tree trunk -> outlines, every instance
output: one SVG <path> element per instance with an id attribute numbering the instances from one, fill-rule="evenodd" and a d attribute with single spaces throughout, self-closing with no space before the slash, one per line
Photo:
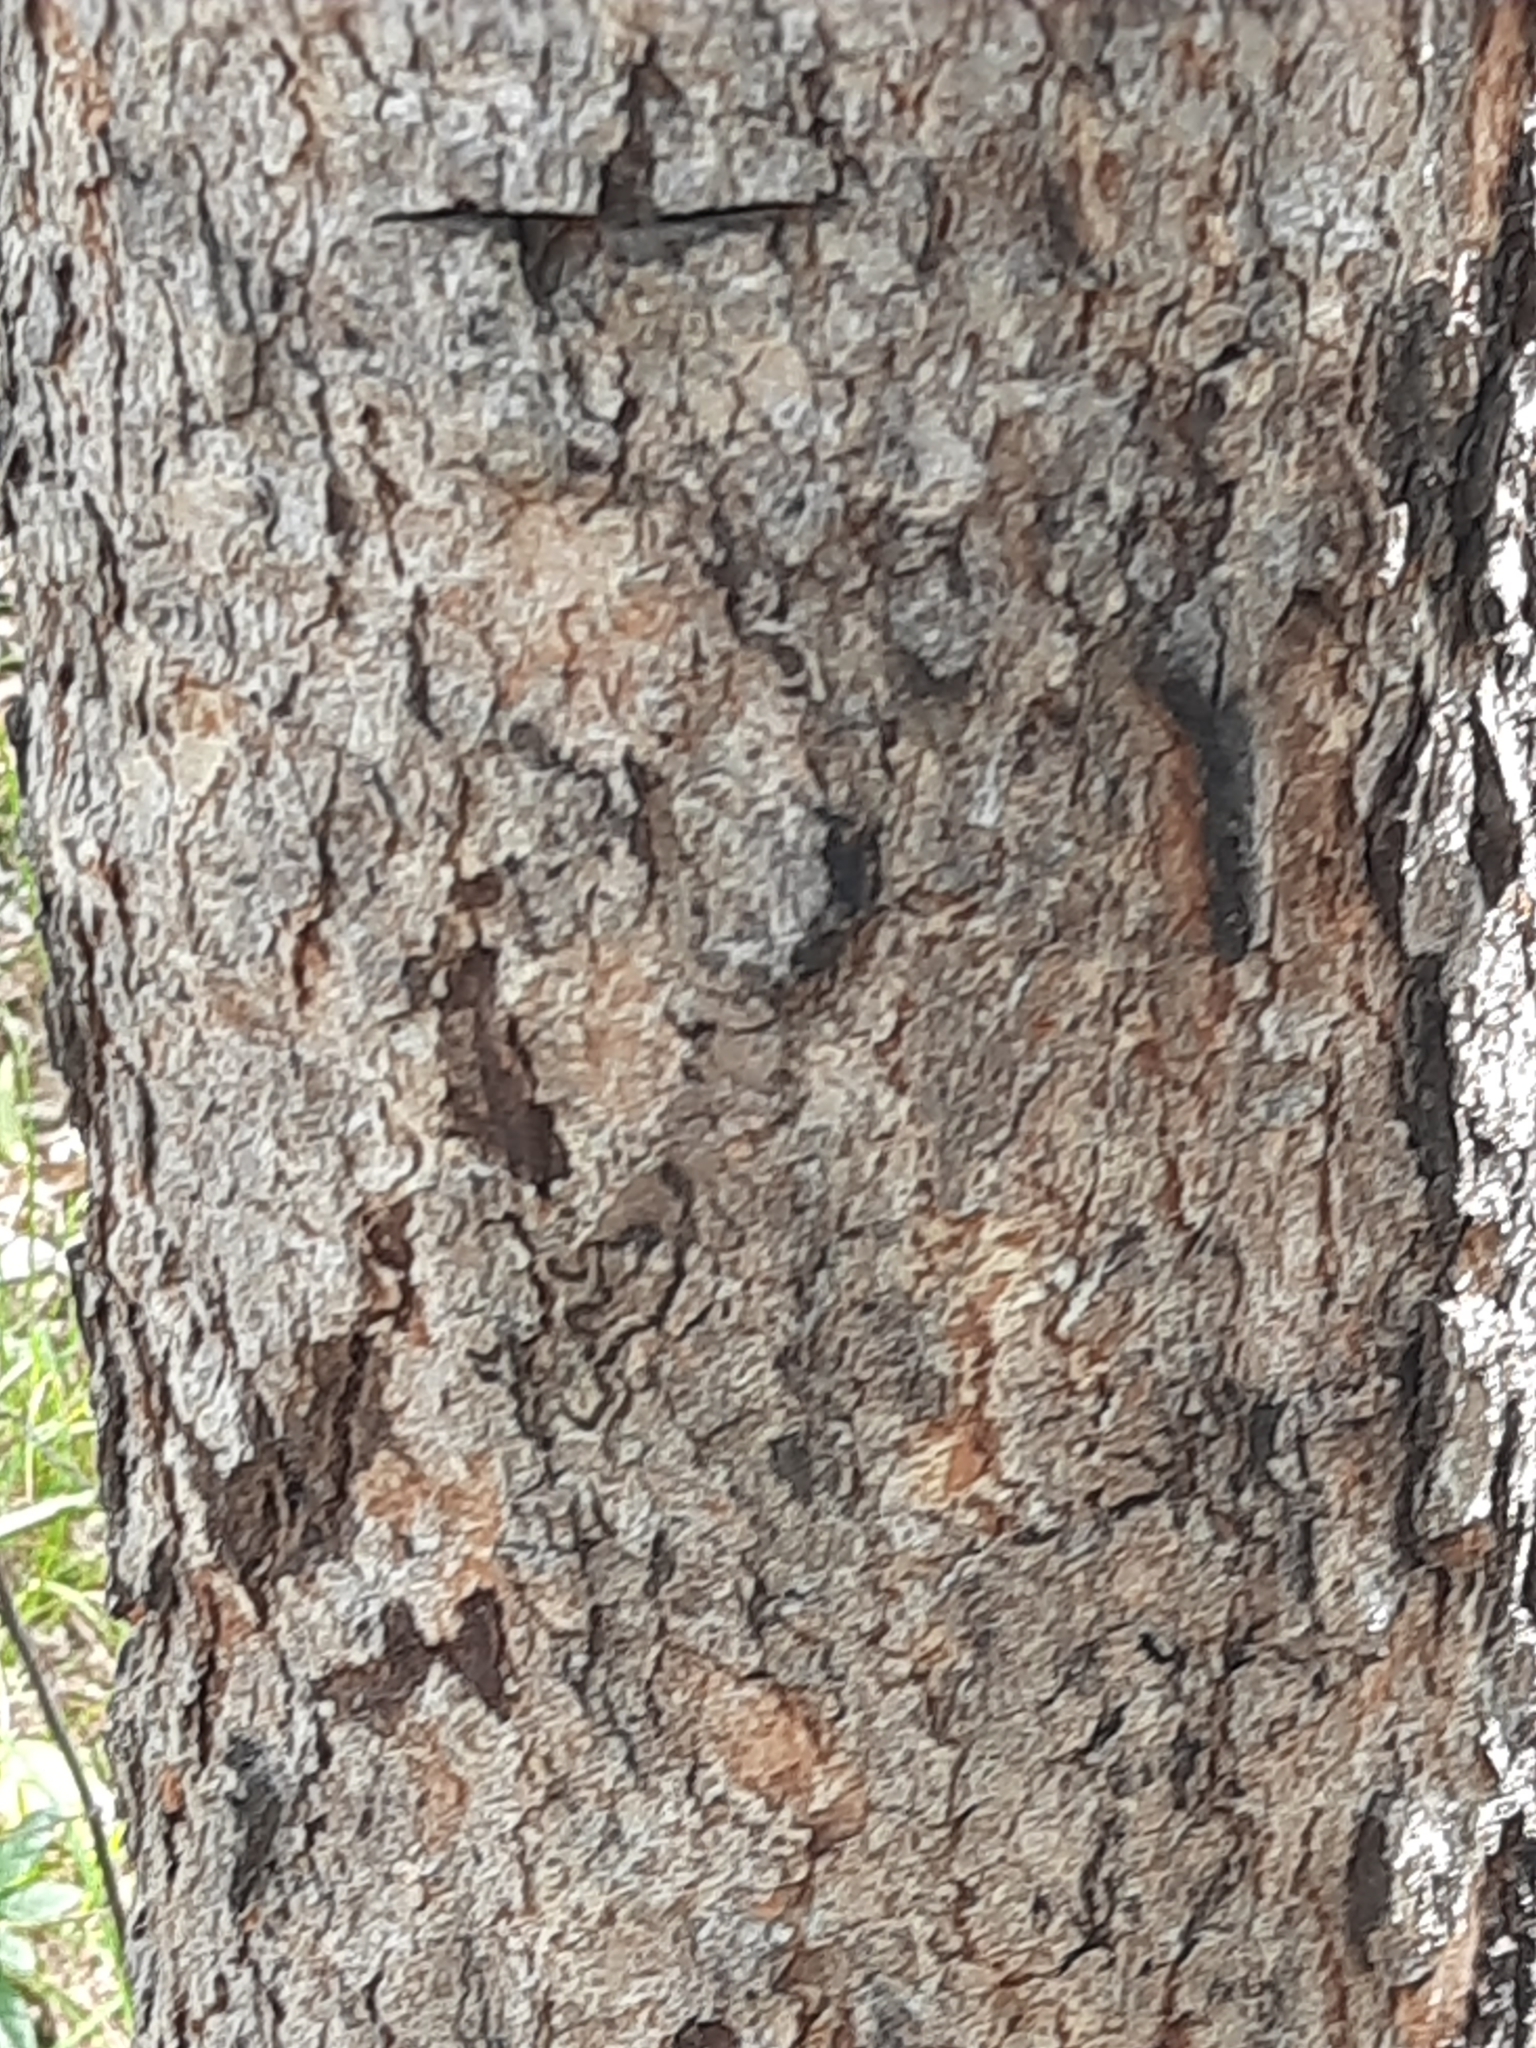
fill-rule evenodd
<path id="1" fill-rule="evenodd" d="M 1535 276 L 1525 115 L 1536 22 L 1519 0 L 1044 1 L 454 0 L 452 5 L 6 0 L 3 18 L 4 467 L 34 656 L 23 739 L 57 982 L 55 1029 L 95 1177 L 82 1303 L 97 1376 L 116 1598 L 136 1617 L 115 1736 L 141 1887 L 134 1962 L 143 2043 L 698 2048 L 1521 2042 L 1536 2004 L 1536 1801 L 1532 1801 L 1536 904 L 1527 892 L 1533 704 L 1525 526 Z"/>

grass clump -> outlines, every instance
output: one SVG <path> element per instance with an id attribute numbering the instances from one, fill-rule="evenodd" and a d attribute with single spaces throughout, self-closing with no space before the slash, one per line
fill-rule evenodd
<path id="1" fill-rule="evenodd" d="M 24 848 L 18 775 L 9 744 L 0 737 L 0 1572 L 63 1715 L 91 1799 L 122 1857 L 102 1743 L 112 1673 L 124 1631 L 105 1610 L 105 1533 L 99 1508 L 89 1372 L 69 1286 L 67 1251 L 78 1239 L 86 1205 L 80 1142 L 68 1125 L 63 1090 L 47 1064 L 41 1024 L 46 965 L 37 931 L 37 893 Z M 74 1776 L 49 1731 L 17 1646 L 0 1632 L 0 2048 L 120 2048 L 132 2035 L 125 1976 L 103 1877 Z M 0 587 L 0 702 L 17 690 L 20 659 L 12 612 Z"/>

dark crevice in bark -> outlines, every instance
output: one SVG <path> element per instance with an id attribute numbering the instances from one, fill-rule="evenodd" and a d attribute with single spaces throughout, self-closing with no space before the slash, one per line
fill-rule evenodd
<path id="1" fill-rule="evenodd" d="M 414 1204 L 409 1196 L 391 1203 L 375 1202 L 366 1206 L 363 1216 L 365 1255 L 380 1279 L 385 1304 L 382 1313 L 394 1329 L 409 1328 L 416 1308 L 417 1296 L 411 1279 L 414 1257 L 411 1230 Z"/>
<path id="2" fill-rule="evenodd" d="M 95 971 L 96 947 L 79 910 L 72 907 L 61 933 L 50 891 L 40 886 L 43 934 L 50 958 L 80 962 L 75 975 L 55 974 L 44 996 L 44 1013 L 50 1056 L 68 1091 L 70 1119 L 81 1132 L 91 1132 L 102 1096 L 103 1063 L 108 1037 L 97 990 Z"/>
<path id="3" fill-rule="evenodd" d="M 385 1733 L 393 1732 L 410 1700 L 434 1662 L 434 1652 L 421 1635 L 409 1607 L 402 1601 L 389 1602 L 383 1613 L 383 1647 L 379 1655 L 365 1663 L 335 1671 L 318 1687 L 318 1697 L 334 1703 L 343 1716 L 363 1720 Z"/>
<path id="4" fill-rule="evenodd" d="M 236 1842 L 227 1893 L 231 1910 L 239 1916 L 258 1898 L 272 1875 L 274 1846 L 283 1820 L 285 1804 L 268 1752 L 255 1736 L 241 1732 L 230 1741 L 223 1760 L 237 1781 L 228 1801 L 233 1810 Z"/>
<path id="5" fill-rule="evenodd" d="M 378 1657 L 333 1672 L 317 1689 L 320 1698 L 334 1703 L 344 1717 L 360 1719 L 386 1734 L 394 1732 L 409 1703 L 435 1663 L 442 1662 L 452 1669 L 498 1719 L 506 1720 L 511 1708 L 505 1690 L 506 1645 L 501 1613 L 493 1591 L 481 1587 L 458 1606 L 459 1628 L 453 1636 L 434 1644 L 424 1639 L 408 1606 L 402 1601 L 389 1602 L 383 1613 L 383 1646 Z"/>
<path id="6" fill-rule="evenodd" d="M 91 1370 L 93 1404 L 97 1430 L 98 1483 L 110 1533 L 120 1530 L 127 1499 L 128 1405 L 123 1373 L 108 1334 L 104 1294 L 96 1285 L 86 1244 L 80 1241 L 68 1249 L 67 1257 L 77 1321 Z"/>
<path id="7" fill-rule="evenodd" d="M 1395 944 L 1401 945 L 1401 916 L 1404 861 L 1417 758 L 1427 730 L 1427 709 L 1421 663 L 1414 670 L 1409 714 L 1396 743 L 1378 774 L 1365 826 L 1366 862 L 1369 884 L 1385 929 Z"/>
<path id="8" fill-rule="evenodd" d="M 25 806 L 31 784 L 31 765 L 29 755 L 31 732 L 31 722 L 28 698 L 20 693 L 6 706 L 4 717 L 6 732 L 14 759 L 19 793 Z"/>
<path id="9" fill-rule="evenodd" d="M 1469 404 L 1456 409 L 1456 350 L 1450 293 L 1439 280 L 1420 283 L 1383 312 L 1371 345 L 1376 359 L 1376 446 L 1389 500 L 1405 504 L 1409 517 L 1404 564 L 1425 562 L 1447 626 L 1451 656 L 1470 643 L 1494 636 L 1505 622 L 1486 573 L 1500 470 L 1513 410 L 1513 373 L 1521 351 L 1536 334 L 1536 252 L 1532 235 L 1532 143 L 1524 137 L 1515 154 L 1504 189 L 1499 240 L 1481 278 L 1477 383 Z"/>
<path id="10" fill-rule="evenodd" d="M 640 63 L 631 65 L 624 98 L 626 129 L 622 141 L 602 167 L 599 186 L 599 215 L 618 226 L 631 226 L 655 217 L 656 209 L 653 195 L 655 151 L 649 128 L 649 103 L 677 103 L 683 96 L 659 64 L 658 43 L 653 36 Z"/>
<path id="11" fill-rule="evenodd" d="M 1207 865 L 1212 943 L 1218 958 L 1229 965 L 1240 961 L 1252 946 L 1255 924 L 1254 772 L 1251 733 L 1247 715 L 1240 702 L 1209 697 L 1195 680 L 1170 663 L 1162 665 L 1157 679 L 1161 700 L 1195 748 L 1204 800 L 1203 836 Z"/>
<path id="12" fill-rule="evenodd" d="M 1527 2048 L 1533 2037 L 1533 2019 L 1536 2015 L 1536 1844 L 1526 1837 L 1524 1816 L 1515 1815 L 1505 1821 L 1497 1850 L 1486 1867 L 1483 1880 L 1481 1930 L 1469 2012 L 1463 2038 L 1464 2048 Z"/>
<path id="13" fill-rule="evenodd" d="M 570 1167 L 550 1109 L 537 1102 L 534 1076 L 513 1020 L 498 1012 L 496 992 L 497 952 L 478 946 L 459 956 L 449 968 L 447 989 L 440 1008 L 440 1048 L 447 1090 L 447 1130 L 474 1143 L 487 1157 L 501 1160 L 512 1177 L 547 1196 L 553 1184 L 567 1176 Z"/>
<path id="14" fill-rule="evenodd" d="M 302 1010 L 311 1002 L 320 976 L 330 958 L 322 929 L 333 914 L 340 891 L 332 849 L 332 841 L 342 762 L 338 754 L 313 831 L 319 877 L 319 900 L 313 916 L 302 925 L 295 940 L 291 970 L 298 1004 Z"/>
<path id="15" fill-rule="evenodd" d="M 1404 565 L 1410 567 L 1426 557 L 1446 518 L 1454 467 L 1454 423 L 1445 419 L 1443 394 L 1447 333 L 1452 309 L 1448 287 L 1437 279 L 1415 285 L 1401 300 L 1383 309 L 1370 345 L 1376 364 L 1375 444 L 1389 502 L 1405 504 L 1409 513 Z"/>
<path id="16" fill-rule="evenodd" d="M 1418 956 L 1408 966 L 1404 979 L 1402 1029 L 1403 1039 L 1402 1112 L 1425 1185 L 1428 1215 L 1438 1256 L 1443 1263 L 1453 1257 L 1459 1226 L 1457 1195 L 1458 1149 L 1455 1109 L 1455 1077 L 1448 1036 L 1449 1014 L 1444 985 L 1445 962 L 1437 953 Z"/>
<path id="17" fill-rule="evenodd" d="M 1436 1454 L 1443 1434 L 1449 1373 L 1439 1309 L 1431 1302 L 1421 1304 L 1417 1325 L 1398 1361 L 1397 1372 L 1405 1449 L 1396 1505 L 1396 1537 L 1400 1555 L 1411 1565 L 1422 1561 L 1424 1544 L 1420 1526 L 1423 1495 L 1433 1476 Z"/>
<path id="18" fill-rule="evenodd" d="M 1483 1629 L 1485 1642 L 1492 1646 L 1505 1635 L 1521 1586 L 1519 1559 L 1526 1535 L 1526 1506 L 1514 1499 L 1513 1480 L 1524 1434 L 1520 1400 L 1511 1397 L 1505 1404 L 1490 1488 L 1494 1547 L 1483 1596 Z"/>
<path id="19" fill-rule="evenodd" d="M 1186 404 L 1170 396 L 1161 412 L 1151 411 L 1139 431 L 1146 445 L 1150 477 L 1148 491 L 1178 540 L 1169 590 L 1128 637 L 1134 671 L 1193 750 L 1203 801 L 1202 831 L 1212 946 L 1218 958 L 1230 966 L 1245 957 L 1255 941 L 1258 891 L 1255 836 L 1255 768 L 1252 724 L 1243 699 L 1244 678 L 1231 674 L 1225 617 L 1214 579 L 1233 517 L 1234 487 L 1215 473 L 1203 448 L 1223 404 L 1218 391 Z M 1133 523 L 1121 535 L 1119 554 L 1122 571 L 1129 571 L 1136 537 Z"/>
<path id="20" fill-rule="evenodd" d="M 470 1351 L 469 1358 L 478 1379 L 507 1393 L 511 1398 L 519 1434 L 544 1456 L 547 1473 L 554 1473 L 550 1455 L 554 1446 L 554 1437 L 546 1401 L 540 1397 L 540 1381 L 531 1344 L 508 1331 L 497 1348 L 487 1351 Z"/>
<path id="21" fill-rule="evenodd" d="M 788 619 L 790 596 L 773 561 L 749 535 L 738 532 L 719 506 L 711 514 L 710 531 L 715 553 L 700 558 L 700 567 L 707 580 L 723 593 L 726 619 L 741 646 L 766 656 L 791 684 L 805 676 L 805 658 L 791 642 L 762 622 L 780 625 Z"/>
<path id="22" fill-rule="evenodd" d="M 739 2037 L 730 2027 L 718 2020 L 690 2020 L 672 2036 L 671 2048 L 738 2048 Z"/>
<path id="23" fill-rule="evenodd" d="M 431 703 L 431 680 L 426 651 L 426 632 L 428 604 L 424 590 L 418 585 L 412 593 L 410 622 L 407 631 L 407 701 L 413 715 L 433 738 L 442 739 L 442 733 L 434 718 Z"/>
<path id="24" fill-rule="evenodd" d="M 81 500 L 95 532 L 102 592 L 106 601 L 104 617 L 112 626 L 119 628 L 123 625 L 127 610 L 126 586 L 121 562 L 111 527 L 90 492 L 82 492 Z"/>
<path id="25" fill-rule="evenodd" d="M 340 470 L 332 467 L 327 473 L 325 485 L 325 522 L 328 535 L 335 540 L 339 552 L 346 560 L 355 553 L 361 537 L 359 507 Z"/>
<path id="26" fill-rule="evenodd" d="M 620 268 L 675 262 L 699 244 L 727 234 L 768 233 L 797 222 L 808 226 L 830 217 L 847 202 L 835 189 L 808 201 L 773 201 L 667 214 L 653 212 L 632 221 L 602 214 L 513 213 L 461 204 L 415 212 L 386 213 L 377 217 L 374 226 L 419 226 L 453 234 L 480 233 L 515 246 L 529 299 L 542 316 L 552 316 L 557 294 L 588 271 L 601 254 Z"/>
<path id="27" fill-rule="evenodd" d="M 604 254 L 621 266 L 676 260 L 696 244 L 725 233 L 772 231 L 790 222 L 822 220 L 842 205 L 840 166 L 834 165 L 834 189 L 808 201 L 769 201 L 669 213 L 659 212 L 654 199 L 655 152 L 649 125 L 649 104 L 679 101 L 683 97 L 659 64 L 657 40 L 653 37 L 641 62 L 631 66 L 624 97 L 626 134 L 600 171 L 598 207 L 594 215 L 503 211 L 457 201 L 444 207 L 380 215 L 374 225 L 426 226 L 453 233 L 485 232 L 516 247 L 528 297 L 542 314 L 550 314 L 555 296 Z"/>
<path id="28" fill-rule="evenodd" d="M 267 1608 L 265 1589 L 275 1579 L 345 1553 L 356 1520 L 350 1488 L 389 1433 L 384 1401 L 385 1361 L 365 1331 L 310 1344 L 296 1374 L 297 1394 L 278 1429 L 261 1399 L 255 1399 L 247 1426 L 254 1449 L 221 1482 L 213 1475 L 211 1455 L 200 1447 L 193 1453 L 204 1471 L 210 1536 L 264 1619 Z"/>
<path id="29" fill-rule="evenodd" d="M 441 1649 L 445 1659 L 483 1703 L 498 1719 L 506 1719 L 510 1711 L 505 1689 L 506 1644 L 500 1608 L 493 1592 L 483 1587 L 469 1596 L 458 1608 L 460 1629 Z"/>
<path id="30" fill-rule="evenodd" d="M 1345 1878 L 1345 1917 L 1349 1943 L 1359 1961 L 1369 1964 L 1369 1937 L 1385 1921 L 1389 1907 L 1391 1887 L 1387 1819 L 1391 1795 L 1379 1794 L 1373 1797 L 1357 1826 Z"/>
<path id="31" fill-rule="evenodd" d="M 827 903 L 814 925 L 793 952 L 791 964 L 796 976 L 806 979 L 825 973 L 837 964 L 853 931 L 869 918 L 879 898 L 881 879 L 879 834 L 875 826 L 833 816 L 829 821 L 822 851 L 830 888 Z"/>
<path id="32" fill-rule="evenodd" d="M 1522 853 L 1522 833 L 1503 778 L 1495 748 L 1479 713 L 1474 708 L 1471 720 L 1474 776 L 1473 807 L 1468 836 L 1468 852 L 1478 874 L 1485 904 L 1490 907 L 1497 903 L 1519 872 Z"/>

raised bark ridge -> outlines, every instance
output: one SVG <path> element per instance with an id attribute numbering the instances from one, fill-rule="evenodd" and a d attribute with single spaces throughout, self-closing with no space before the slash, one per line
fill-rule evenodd
<path id="1" fill-rule="evenodd" d="M 120 1704 L 144 1904 L 136 1960 L 146 2043 L 888 2044 L 1519 2041 L 1530 2009 L 1531 1460 L 1529 715 L 1522 542 L 1531 294 L 1524 6 L 662 5 L 248 10 L 35 4 L 2 12 L 5 506 L 21 543 L 37 660 L 25 752 L 48 879 L 59 1032 L 96 1176 L 86 1309 L 98 1363 L 118 1596 L 141 1615 Z"/>

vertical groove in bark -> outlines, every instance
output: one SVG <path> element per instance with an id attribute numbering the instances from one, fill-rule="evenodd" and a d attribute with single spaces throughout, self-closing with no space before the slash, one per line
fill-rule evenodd
<path id="1" fill-rule="evenodd" d="M 1517 2042 L 1528 2028 L 1534 1323 L 1530 1301 L 1532 704 L 1524 526 L 1531 469 L 1530 20 L 1526 6 L 618 5 L 245 11 L 50 4 L 0 10 L 3 505 L 20 541 L 35 662 L 24 750 L 47 889 L 60 1059 L 89 1135 L 96 1197 L 81 1306 L 97 1366 L 118 1598 L 139 1614 L 118 1712 L 144 1901 L 134 1960 L 146 2043 L 737 2044 Z"/>

